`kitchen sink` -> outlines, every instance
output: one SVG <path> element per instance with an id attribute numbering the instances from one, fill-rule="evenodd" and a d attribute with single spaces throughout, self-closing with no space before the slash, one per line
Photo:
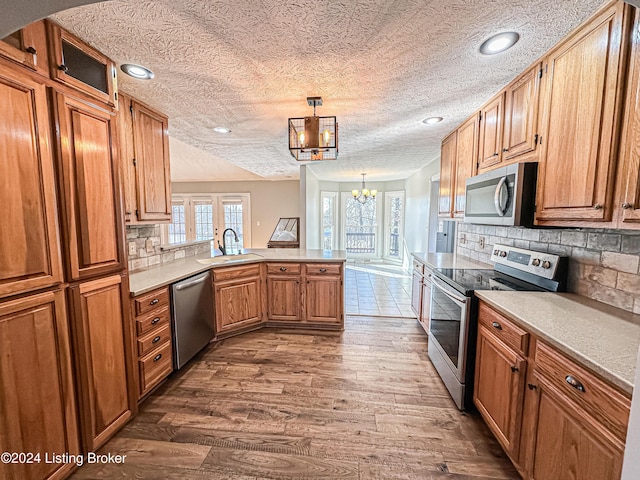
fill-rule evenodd
<path id="1" fill-rule="evenodd" d="M 198 259 L 197 261 L 202 264 L 207 265 L 211 265 L 223 263 L 229 263 L 245 261 L 250 260 L 255 260 L 263 258 L 262 256 L 257 254 L 251 253 L 246 254 L 226 255 L 221 255 L 203 259 Z"/>

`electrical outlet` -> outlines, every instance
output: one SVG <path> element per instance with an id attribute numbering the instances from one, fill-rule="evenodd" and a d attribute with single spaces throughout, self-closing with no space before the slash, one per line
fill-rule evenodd
<path id="1" fill-rule="evenodd" d="M 133 256 L 136 255 L 136 242 L 134 241 L 128 243 L 128 252 L 129 256 Z"/>
<path id="2" fill-rule="evenodd" d="M 461 233 L 459 237 L 459 243 L 463 245 L 467 243 L 466 236 L 464 233 Z"/>
<path id="3" fill-rule="evenodd" d="M 154 249 L 153 245 L 153 241 L 151 239 L 147 239 L 145 242 L 145 248 L 147 253 L 153 253 Z"/>
<path id="4" fill-rule="evenodd" d="M 483 249 L 485 248 L 485 239 L 484 237 L 480 237 L 479 242 L 480 248 Z"/>

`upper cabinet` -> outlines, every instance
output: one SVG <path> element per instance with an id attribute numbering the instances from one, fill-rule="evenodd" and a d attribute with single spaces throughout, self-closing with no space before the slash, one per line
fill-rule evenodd
<path id="1" fill-rule="evenodd" d="M 621 146 L 620 163 L 618 169 L 618 180 L 616 201 L 614 203 L 614 210 L 619 228 L 640 228 L 640 10 L 636 9 L 632 41 L 629 81 L 627 89 Z"/>
<path id="2" fill-rule="evenodd" d="M 478 170 L 481 171 L 495 165 L 500 163 L 502 159 L 501 150 L 503 125 L 504 119 L 504 100 L 505 94 L 502 92 L 482 108 L 480 114 L 480 139 L 478 165 Z"/>
<path id="3" fill-rule="evenodd" d="M 556 221 L 610 221 L 612 217 L 614 179 L 616 163 L 616 146 L 620 125 L 621 96 L 624 84 L 626 40 L 628 36 L 628 10 L 623 2 L 617 2 L 602 10 L 579 29 L 549 52 L 544 62 L 546 75 L 542 127 L 542 154 L 540 158 L 536 221 L 541 225 L 557 224 Z"/>
<path id="4" fill-rule="evenodd" d="M 118 117 L 120 149 L 123 165 L 123 177 L 125 204 L 125 221 L 129 224 L 171 222 L 171 196 L 167 117 L 123 93 L 120 98 L 120 110 Z"/>
<path id="5" fill-rule="evenodd" d="M 455 169 L 457 142 L 457 133 L 455 130 L 443 140 L 441 150 L 440 178 L 439 187 L 438 215 L 442 217 L 451 217 L 453 204 L 453 192 L 455 177 Z"/>
<path id="6" fill-rule="evenodd" d="M 0 40 L 0 55 L 27 68 L 47 77 L 49 76 L 46 31 L 45 22 L 43 20 L 33 23 Z"/>
<path id="7" fill-rule="evenodd" d="M 50 48 L 50 65 L 51 77 L 55 80 L 75 89 L 79 90 L 111 106 L 117 106 L 117 93 L 116 70 L 114 62 L 97 50 L 86 44 L 73 35 L 52 22 L 47 22 L 48 28 Z"/>
<path id="8" fill-rule="evenodd" d="M 123 223 L 121 218 L 120 183 L 120 173 L 117 167 L 115 145 L 115 115 L 110 111 L 101 109 L 61 93 L 55 93 L 54 100 L 59 139 L 59 173 L 61 189 L 63 220 L 69 280 L 79 280 L 124 269 L 123 238 Z"/>
<path id="9" fill-rule="evenodd" d="M 457 139 L 455 167 L 455 176 L 453 208 L 453 215 L 456 217 L 463 217 L 466 204 L 466 180 L 475 174 L 478 152 L 479 114 L 477 113 L 472 116 L 461 126 L 457 129 Z"/>
<path id="10" fill-rule="evenodd" d="M 56 201 L 53 154 L 51 150 L 50 126 L 46 90 L 43 84 L 28 77 L 16 69 L 0 65 L 0 159 L 0 206 L 3 212 L 3 225 L 7 226 L 0 235 L 0 298 L 52 286 L 62 281 L 62 266 L 57 225 Z"/>

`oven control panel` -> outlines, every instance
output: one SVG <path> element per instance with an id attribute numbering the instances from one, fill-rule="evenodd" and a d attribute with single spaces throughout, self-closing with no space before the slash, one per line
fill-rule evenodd
<path id="1" fill-rule="evenodd" d="M 538 252 L 499 244 L 494 244 L 491 257 L 491 261 L 500 264 L 508 266 L 545 278 L 554 279 L 558 265 L 560 257 L 556 255 L 542 252 Z"/>

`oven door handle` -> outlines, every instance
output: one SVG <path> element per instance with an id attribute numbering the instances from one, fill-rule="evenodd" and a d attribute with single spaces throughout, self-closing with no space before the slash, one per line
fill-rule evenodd
<path id="1" fill-rule="evenodd" d="M 508 188 L 506 184 L 509 177 L 505 176 L 500 179 L 500 180 L 496 187 L 494 195 L 494 202 L 497 214 L 501 217 L 505 216 L 506 212 L 506 208 L 508 203 Z M 506 193 L 504 196 L 503 193 L 506 189 Z"/>
<path id="2" fill-rule="evenodd" d="M 432 284 L 440 290 L 446 295 L 452 299 L 464 305 L 467 302 L 468 298 L 463 296 L 458 295 L 452 292 L 449 286 L 447 285 L 435 276 L 431 277 Z"/>

